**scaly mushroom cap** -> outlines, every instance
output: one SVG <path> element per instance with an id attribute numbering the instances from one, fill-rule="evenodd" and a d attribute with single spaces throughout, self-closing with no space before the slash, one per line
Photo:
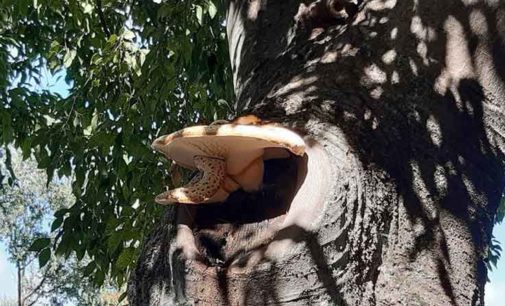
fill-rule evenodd
<path id="1" fill-rule="evenodd" d="M 305 148 L 304 140 L 292 131 L 276 124 L 255 125 L 235 124 L 212 124 L 208 126 L 194 126 L 160 137 L 153 142 L 152 147 L 179 165 L 191 169 L 199 169 L 205 174 L 199 179 L 193 180 L 186 186 L 169 191 L 157 197 L 156 202 L 163 204 L 178 202 L 183 203 L 203 203 L 224 201 L 229 193 L 240 187 L 247 191 L 257 190 L 263 178 L 263 156 L 283 157 L 278 153 L 271 153 L 265 154 L 265 149 L 272 150 L 269 148 L 286 149 L 296 155 L 303 155 Z M 205 185 L 206 190 L 202 191 Z"/>

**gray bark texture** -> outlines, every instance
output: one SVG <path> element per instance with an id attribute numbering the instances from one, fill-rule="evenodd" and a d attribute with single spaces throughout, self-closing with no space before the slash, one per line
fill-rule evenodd
<path id="1" fill-rule="evenodd" d="M 183 206 L 171 207 L 145 245 L 129 283 L 129 302 L 133 305 L 483 305 L 486 276 L 485 262 L 495 214 L 505 182 L 505 8 L 500 1 L 458 0 L 375 0 L 356 3 L 352 18 L 326 23 L 317 21 L 318 15 L 300 16 L 301 1 L 230 0 L 227 16 L 228 37 L 237 99 L 237 113 L 253 113 L 264 119 L 277 121 L 305 136 L 308 151 L 305 157 L 267 161 L 263 190 L 253 194 L 237 191 L 223 204 L 192 207 Z"/>

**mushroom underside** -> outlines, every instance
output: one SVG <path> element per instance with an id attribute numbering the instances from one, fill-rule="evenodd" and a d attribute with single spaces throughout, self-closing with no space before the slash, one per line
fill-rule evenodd
<path id="1" fill-rule="evenodd" d="M 224 202 L 208 205 L 184 206 L 178 206 L 179 224 L 186 224 L 191 230 L 195 238 L 196 248 L 207 266 L 227 266 L 240 264 L 246 258 L 248 253 L 265 245 L 273 236 L 281 226 L 289 209 L 293 197 L 296 192 L 297 180 L 297 157 L 284 159 L 277 159 L 264 161 L 263 187 L 260 192 L 250 193 L 240 189 L 230 194 Z"/>
<path id="2" fill-rule="evenodd" d="M 223 184 L 226 177 L 226 164 L 224 160 L 217 158 L 202 156 L 194 156 L 194 163 L 196 167 L 200 172 L 195 175 L 185 186 L 170 190 L 159 195 L 155 199 L 158 204 L 182 203 L 201 203 L 222 201 L 226 199 L 230 191 L 223 188 Z"/>
<path id="3" fill-rule="evenodd" d="M 169 158 L 174 159 L 177 164 L 188 169 L 196 169 L 200 172 L 185 186 L 170 190 L 159 195 L 155 199 L 157 203 L 162 204 L 180 203 L 189 204 L 197 204 L 221 202 L 225 200 L 230 193 L 240 188 L 248 192 L 258 191 L 262 185 L 264 168 L 264 160 L 290 157 L 289 151 L 281 146 L 259 139 L 251 139 L 235 137 L 216 137 L 212 138 L 196 137 L 173 141 L 170 146 L 161 150 Z"/>
<path id="4" fill-rule="evenodd" d="M 317 224 L 318 217 L 323 210 L 324 198 L 328 189 L 330 165 L 324 149 L 314 144 L 303 157 L 292 155 L 288 158 L 265 160 L 262 191 L 252 193 L 246 192 L 240 189 L 232 193 L 224 202 L 211 205 L 197 205 L 189 206 L 181 205 L 177 207 L 177 220 L 178 228 L 177 237 L 180 237 L 178 245 L 184 255 L 184 259 L 195 259 L 208 267 L 232 269 L 248 269 L 256 266 L 264 260 L 274 260 L 283 256 L 301 239 L 304 233 L 311 232 Z M 204 269 L 205 273 L 213 273 L 216 271 Z M 186 236 L 192 239 L 182 239 Z"/>
<path id="5" fill-rule="evenodd" d="M 155 198 L 155 201 L 160 204 L 182 203 L 187 204 L 197 204 L 221 202 L 225 200 L 229 194 L 241 188 L 245 191 L 250 192 L 258 191 L 262 185 L 264 170 L 264 154 L 259 154 L 244 168 L 239 173 L 231 174 L 227 170 L 227 162 L 219 158 L 203 156 L 194 156 L 194 164 L 198 171 L 188 183 L 181 187 L 166 191 Z M 287 155 L 277 152 L 267 154 L 268 159 L 275 158 L 285 158 Z"/>
<path id="6" fill-rule="evenodd" d="M 225 200 L 230 193 L 240 188 L 248 192 L 260 190 L 264 169 L 263 160 L 271 158 L 285 158 L 289 156 L 288 151 L 299 156 L 303 155 L 305 147 L 304 141 L 298 134 L 277 124 L 230 124 L 225 121 L 219 121 L 207 126 L 194 126 L 183 129 L 168 135 L 161 136 L 153 142 L 152 147 L 182 167 L 199 170 L 203 174 L 191 180 L 187 185 L 166 192 L 156 197 L 156 201 L 161 204 L 177 203 L 194 204 L 221 202 Z"/>

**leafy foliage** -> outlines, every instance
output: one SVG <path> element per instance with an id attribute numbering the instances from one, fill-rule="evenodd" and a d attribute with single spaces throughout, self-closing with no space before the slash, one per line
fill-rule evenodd
<path id="1" fill-rule="evenodd" d="M 98 300 L 96 297 L 98 290 L 88 282 L 83 281 L 79 273 L 82 263 L 77 263 L 74 255 L 65 261 L 52 255 L 51 245 L 54 240 L 54 235 L 49 235 L 47 215 L 56 209 L 69 206 L 73 200 L 68 179 L 53 180 L 46 185 L 47 178 L 42 170 L 36 170 L 36 163 L 31 158 L 21 162 L 21 157 L 14 151 L 11 165 L 16 175 L 16 179 L 11 186 L 5 184 L 0 191 L 0 240 L 6 243 L 11 261 L 15 264 L 18 271 L 19 283 L 22 289 L 21 303 L 25 305 L 40 304 L 43 299 L 50 300 L 52 304 L 56 304 L 71 300 L 82 305 L 89 305 Z M 0 159 L 0 168 L 4 163 Z"/>
<path id="2" fill-rule="evenodd" d="M 505 216 L 505 195 L 502 196 L 502 197 L 496 213 L 495 218 L 495 224 L 499 224 L 504 221 L 503 220 Z"/>
<path id="3" fill-rule="evenodd" d="M 113 276 L 119 286 L 123 284 L 137 257 L 140 244 L 163 209 L 153 203 L 153 198 L 166 184 L 164 169 L 165 162 L 149 149 L 153 138 L 194 122 L 226 117 L 231 111 L 228 105 L 233 97 L 228 53 L 224 30 L 224 10 L 221 2 L 204 0 L 190 1 L 152 1 L 0 0 L 0 145 L 12 144 L 22 150 L 24 156 L 34 155 L 40 167 L 46 170 L 49 182 L 55 174 L 61 176 L 76 175 L 71 187 L 76 200 L 73 206 L 56 211 L 51 227 L 57 239 L 50 249 L 43 246 L 46 241 L 39 241 L 33 248 L 42 248 L 39 259 L 43 263 L 49 253 L 69 257 L 73 253 L 79 260 L 87 256 L 91 260 L 84 272 L 98 284 L 103 284 L 107 275 Z M 47 90 L 38 90 L 32 85 L 40 83 L 46 66 L 53 72 L 65 70 L 67 82 L 72 85 L 69 96 L 62 97 Z"/>
<path id="4" fill-rule="evenodd" d="M 487 258 L 486 265 L 489 271 L 491 271 L 497 267 L 498 260 L 501 258 L 501 254 L 502 250 L 501 243 L 492 235 L 487 254 Z M 496 224 L 500 224 L 505 216 L 505 195 L 503 195 L 497 209 L 494 222 L 496 226 Z M 489 282 L 489 277 L 488 280 Z"/>

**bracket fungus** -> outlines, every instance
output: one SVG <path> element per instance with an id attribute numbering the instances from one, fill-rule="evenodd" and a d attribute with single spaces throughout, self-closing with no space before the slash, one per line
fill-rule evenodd
<path id="1" fill-rule="evenodd" d="M 231 123 L 221 120 L 215 122 L 207 126 L 198 126 L 188 127 L 168 135 L 161 136 L 153 142 L 152 147 L 163 154 L 177 165 L 188 169 L 201 171 L 189 183 L 182 187 L 170 190 L 159 195 L 155 199 L 156 203 L 163 204 L 178 203 L 193 204 L 221 202 L 227 199 L 230 193 L 240 188 L 249 192 L 258 190 L 261 186 L 264 169 L 263 161 L 267 159 L 290 157 L 289 152 L 300 157 L 305 151 L 305 144 L 303 139 L 296 133 L 278 124 L 272 123 L 264 123 L 259 120 L 237 120 Z"/>

